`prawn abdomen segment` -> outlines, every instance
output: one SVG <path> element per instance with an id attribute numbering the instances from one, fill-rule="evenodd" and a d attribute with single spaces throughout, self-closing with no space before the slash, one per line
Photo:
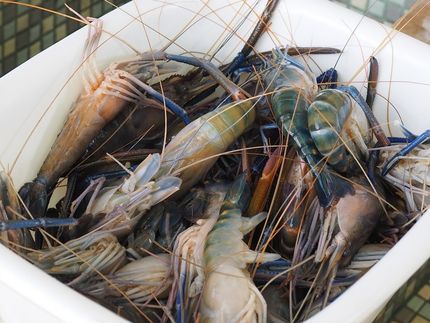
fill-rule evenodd
<path id="1" fill-rule="evenodd" d="M 47 158 L 41 168 L 38 177 L 43 177 L 47 182 L 48 187 L 52 187 L 61 175 L 62 177 L 64 171 L 71 168 L 76 161 L 84 152 L 90 142 L 107 123 L 114 119 L 119 112 L 126 106 L 127 102 L 123 99 L 110 95 L 103 95 L 100 101 L 91 96 L 82 96 L 75 104 L 64 127 L 55 142 Z"/>
<path id="2" fill-rule="evenodd" d="M 308 101 L 304 96 L 293 89 L 286 88 L 272 95 L 271 101 L 275 116 L 280 126 L 283 130 L 285 135 L 291 136 L 298 151 L 301 155 L 309 164 L 312 168 L 319 160 L 319 153 L 313 142 L 308 129 L 308 121 L 307 109 Z"/>
<path id="3" fill-rule="evenodd" d="M 343 125 L 351 110 L 351 103 L 349 99 L 338 90 L 335 96 L 337 104 L 333 104 L 331 98 L 328 98 L 327 92 L 328 90 L 319 94 L 308 108 L 308 125 L 311 136 L 319 152 L 324 156 L 328 156 L 328 163 L 336 166 L 342 170 L 347 166 L 346 159 L 346 152 L 341 135 L 343 129 Z"/>
<path id="4" fill-rule="evenodd" d="M 208 113 L 192 122 L 178 133 L 165 148 L 164 157 L 158 175 L 173 174 L 179 172 L 183 181 L 181 191 L 185 191 L 199 181 L 216 161 L 220 154 L 226 151 L 229 146 L 252 125 L 255 119 L 255 111 L 253 104 L 250 100 L 246 100 L 225 105 L 213 111 Z"/>
<path id="5" fill-rule="evenodd" d="M 347 93 L 336 89 L 327 89 L 322 91 L 317 95 L 308 109 L 308 124 L 310 133 L 315 144 L 319 152 L 328 159 L 328 163 L 334 167 L 337 171 L 344 172 L 348 171 L 354 165 L 351 165 L 352 156 L 360 156 L 366 161 L 368 157 L 367 146 L 373 136 L 369 129 L 368 122 L 365 114 L 356 101 L 351 98 Z"/>
<path id="6" fill-rule="evenodd" d="M 254 122 L 256 114 L 254 104 L 251 100 L 243 100 L 245 101 L 234 102 L 224 107 L 219 113 L 219 118 L 215 118 L 215 120 L 211 121 L 214 127 L 216 127 L 222 136 L 222 139 L 228 147 L 230 145 L 237 139 L 239 133 L 241 134 L 245 132 Z M 221 124 L 217 125 L 219 121 Z"/>

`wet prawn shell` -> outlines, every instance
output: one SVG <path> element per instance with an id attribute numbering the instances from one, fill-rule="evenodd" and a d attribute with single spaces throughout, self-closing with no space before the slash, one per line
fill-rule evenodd
<path id="1" fill-rule="evenodd" d="M 59 177 L 63 175 L 65 171 L 69 170 L 73 165 L 84 153 L 91 140 L 96 137 L 99 132 L 106 124 L 114 119 L 117 115 L 128 103 L 126 100 L 112 95 L 106 95 L 96 89 L 95 93 L 83 94 L 75 103 L 62 130 L 58 136 L 40 170 L 38 177 L 44 179 L 49 187 L 55 184 Z"/>
<path id="2" fill-rule="evenodd" d="M 312 200 L 313 194 L 308 192 L 308 191 L 313 185 L 314 180 L 306 164 L 300 156 L 296 155 L 292 163 L 291 168 L 286 176 L 282 193 L 280 197 L 281 201 L 288 200 L 293 201 L 289 203 L 288 212 L 288 221 L 283 225 L 278 234 L 278 241 L 282 247 L 279 249 L 288 254 L 294 249 L 302 217 L 304 216 L 307 203 Z M 292 198 L 291 194 L 297 190 L 297 192 Z"/>
<path id="3" fill-rule="evenodd" d="M 167 272 L 169 271 L 171 262 L 171 256 L 167 254 L 159 254 L 157 255 L 144 257 L 138 260 L 133 261 L 129 263 L 120 269 L 115 273 L 115 277 L 120 278 L 135 280 L 139 280 L 139 276 L 151 273 L 160 272 L 164 273 L 167 277 Z"/>
<path id="4" fill-rule="evenodd" d="M 122 290 L 134 298 L 144 298 L 150 295 L 163 296 L 170 287 L 172 282 L 170 275 L 171 261 L 171 256 L 167 254 L 157 254 L 159 255 L 148 256 L 132 262 L 126 265 L 120 269 L 113 275 L 112 279 L 118 286 Z"/>
<path id="5" fill-rule="evenodd" d="M 345 264 L 349 262 L 351 258 L 365 242 L 369 237 L 375 228 L 380 218 L 383 214 L 383 209 L 381 203 L 374 193 L 371 188 L 363 182 L 353 178 L 355 193 L 353 194 L 349 194 L 339 200 L 338 204 L 331 210 L 337 213 L 338 227 L 339 231 L 343 234 L 347 241 L 349 246 L 347 255 L 343 256 L 342 264 Z"/>
<path id="6" fill-rule="evenodd" d="M 161 82 L 166 81 L 171 78 L 177 76 L 184 76 L 189 73 L 192 68 L 191 66 L 173 61 L 161 61 L 141 62 L 138 57 L 135 61 L 125 62 L 125 65 L 119 65 L 118 67 L 134 75 L 151 86 L 157 85 Z"/>
<path id="7" fill-rule="evenodd" d="M 345 172 L 348 166 L 347 152 L 352 151 L 355 155 L 357 151 L 352 143 L 360 139 L 355 136 L 360 136 L 367 145 L 371 139 L 371 135 L 366 117 L 364 113 L 357 103 L 346 93 L 335 89 L 328 89 L 320 92 L 315 98 L 308 109 L 308 127 L 313 140 L 320 153 L 324 156 L 329 156 L 328 163 L 334 166 L 338 171 Z M 359 128 L 359 133 L 355 132 L 355 125 Z M 349 146 L 346 149 L 345 145 Z"/>
<path id="8" fill-rule="evenodd" d="M 394 167 L 385 178 L 389 182 L 399 189 L 403 190 L 402 194 L 406 194 L 409 207 L 410 210 L 416 210 L 430 203 L 430 194 L 428 188 L 430 181 L 430 162 L 429 164 L 430 152 L 430 145 L 422 145 L 422 147 L 417 147 L 404 158 L 400 159 L 398 163 Z M 404 148 L 404 145 L 393 145 L 387 150 L 382 151 L 380 155 L 380 163 L 377 168 L 382 169 L 387 162 L 400 150 Z"/>
<path id="9" fill-rule="evenodd" d="M 125 258 L 125 249 L 112 234 L 100 232 L 91 234 L 80 238 L 71 240 L 62 245 L 45 249 L 40 252 L 30 252 L 27 256 L 35 265 L 51 274 L 78 274 L 84 272 L 90 265 L 95 267 L 101 272 L 106 274 L 116 270 L 118 266 L 124 262 Z"/>
<path id="10" fill-rule="evenodd" d="M 430 145 L 423 145 L 422 147 L 418 147 L 408 154 L 404 159 L 400 159 L 399 163 L 394 168 L 390 173 L 392 175 L 406 183 L 411 183 L 421 188 L 424 183 L 428 186 L 430 182 Z M 378 167 L 382 168 L 395 154 L 405 147 L 404 145 L 397 145 L 395 146 L 391 146 L 389 150 L 382 151 L 380 158 L 380 164 Z"/>
<path id="11" fill-rule="evenodd" d="M 204 176 L 217 160 L 217 154 L 225 152 L 230 145 L 252 125 L 255 119 L 255 110 L 251 100 L 246 100 L 225 105 L 197 119 L 181 130 L 171 141 L 166 147 L 163 160 L 157 176 L 173 173 L 185 167 L 188 167 L 180 172 L 180 177 L 183 181 L 181 188 L 181 192 L 185 192 L 204 177 Z"/>
<path id="12" fill-rule="evenodd" d="M 329 156 L 328 163 L 332 165 L 336 165 L 340 171 L 345 171 L 347 166 L 346 155 L 346 150 L 340 138 L 344 124 L 350 115 L 352 107 L 351 98 L 339 90 L 328 89 L 320 92 L 315 98 L 308 109 L 308 127 L 313 140 L 320 153 L 324 156 Z M 337 150 L 333 148 L 338 147 Z"/>
<path id="13" fill-rule="evenodd" d="M 363 110 L 360 106 L 355 100 L 351 100 L 352 102 L 352 109 L 351 113 L 350 120 L 355 123 L 365 143 L 368 144 L 371 142 L 372 138 L 373 135 L 367 118 Z"/>
<path id="14" fill-rule="evenodd" d="M 100 299 L 104 299 L 108 296 L 123 298 L 124 293 L 132 300 L 137 302 L 146 300 L 154 296 L 159 297 L 167 296 L 166 292 L 170 289 L 172 282 L 170 275 L 170 255 L 166 254 L 159 254 L 146 257 L 130 262 L 118 270 L 113 274 L 108 276 L 108 280 L 102 279 L 99 276 L 96 281 L 83 287 L 83 291 L 88 294 Z"/>
<path id="15" fill-rule="evenodd" d="M 318 153 L 309 134 L 307 118 L 307 108 L 316 94 L 317 90 L 315 81 L 304 71 L 294 66 L 286 65 L 279 70 L 277 69 L 272 70 L 265 78 L 265 84 L 272 92 L 270 101 L 277 121 L 284 131 L 294 137 L 296 145 L 300 146 L 299 150 L 304 149 L 305 155 L 313 155 Z"/>
<path id="16" fill-rule="evenodd" d="M 229 264 L 240 268 L 244 268 L 246 264 L 240 257 L 241 253 L 248 248 L 243 249 L 243 235 L 240 229 L 242 224 L 241 215 L 241 211 L 238 209 L 232 209 L 222 212 L 219 219 L 207 237 L 204 254 L 205 267 L 207 271 L 217 270 L 217 267 L 221 264 Z"/>
<path id="17" fill-rule="evenodd" d="M 178 64 L 164 63 L 160 63 L 161 71 L 152 63 L 143 63 L 140 59 L 136 59 L 112 64 L 99 75 L 95 84 L 91 84 L 92 87 L 83 92 L 73 105 L 64 126 L 59 134 L 42 166 L 38 175 L 39 180 L 46 182 L 47 187 L 52 187 L 62 175 L 67 172 L 84 153 L 90 143 L 108 123 L 114 119 L 129 104 L 129 100 L 116 95 L 121 88 L 129 91 L 129 87 L 117 81 L 111 81 L 117 78 L 121 78 L 120 73 L 125 71 L 137 77 L 144 82 L 158 82 L 158 75 L 163 73 L 163 67 L 166 74 L 162 77 L 167 78 L 174 74 L 174 67 Z M 111 92 L 111 94 L 106 94 L 106 91 Z"/>
<path id="18" fill-rule="evenodd" d="M 287 65 L 283 65 L 275 66 L 265 75 L 264 80 L 265 84 L 267 88 L 268 92 L 275 92 L 281 89 L 289 88 L 297 92 L 299 92 L 306 98 L 310 100 L 315 96 L 318 90 L 315 77 L 311 75 L 305 71 L 295 66 L 289 64 Z"/>

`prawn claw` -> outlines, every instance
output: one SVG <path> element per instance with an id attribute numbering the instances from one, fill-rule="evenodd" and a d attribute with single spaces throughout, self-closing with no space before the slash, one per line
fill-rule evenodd
<path id="1" fill-rule="evenodd" d="M 34 218 L 38 218 L 43 217 L 46 211 L 48 203 L 48 192 L 47 185 L 46 181 L 38 177 L 34 181 L 25 183 L 20 189 L 18 193 L 24 203 L 27 207 L 29 212 Z"/>

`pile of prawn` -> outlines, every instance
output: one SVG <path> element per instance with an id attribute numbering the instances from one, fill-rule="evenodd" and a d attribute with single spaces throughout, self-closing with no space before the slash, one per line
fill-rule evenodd
<path id="1" fill-rule="evenodd" d="M 85 89 L 73 105 L 66 121 L 35 179 L 23 185 L 18 195 L 6 173 L 0 175 L 0 232 L 2 243 L 65 284 L 132 321 L 273 322 L 303 321 L 327 306 L 378 262 L 418 219 L 427 208 L 428 162 L 430 147 L 424 143 L 430 134 L 414 135 L 405 129 L 403 138 L 387 137 L 372 111 L 377 84 L 377 60 L 372 56 L 368 61 L 370 69 L 366 98 L 353 86 L 339 85 L 335 68 L 316 76 L 300 58 L 314 54 L 339 55 L 341 51 L 335 48 L 275 48 L 271 51 L 250 55 L 260 35 L 266 30 L 278 1 L 272 0 L 267 5 L 256 28 L 242 50 L 230 64 L 217 67 L 208 60 L 156 50 L 141 54 L 137 58 L 113 63 L 101 72 L 94 67 L 95 54 L 102 30 L 102 20 L 88 19 L 88 37 L 83 57 Z M 67 179 L 67 191 L 55 206 L 50 202 L 52 193 L 63 179 Z"/>

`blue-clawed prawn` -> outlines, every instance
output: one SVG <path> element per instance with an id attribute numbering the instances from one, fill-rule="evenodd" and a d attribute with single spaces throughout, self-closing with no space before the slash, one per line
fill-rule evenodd
<path id="1" fill-rule="evenodd" d="M 280 51 L 274 51 L 274 58 L 271 63 L 274 66 L 264 75 L 264 79 L 267 89 L 271 93 L 270 100 L 277 122 L 285 134 L 291 137 L 296 148 L 301 157 L 305 160 L 310 167 L 312 172 L 316 178 L 316 189 L 320 203 L 324 206 L 330 206 L 339 198 L 343 196 L 348 192 L 352 191 L 352 187 L 346 182 L 333 174 L 324 162 L 312 138 L 308 128 L 308 119 L 307 108 L 317 93 L 317 86 L 315 77 L 306 71 L 302 66 Z"/>

